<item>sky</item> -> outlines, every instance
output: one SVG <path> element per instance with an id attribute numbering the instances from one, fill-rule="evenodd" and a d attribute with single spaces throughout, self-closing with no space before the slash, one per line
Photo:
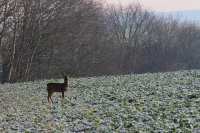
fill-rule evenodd
<path id="1" fill-rule="evenodd" d="M 200 0 L 107 0 L 108 3 L 115 3 L 115 4 L 120 2 L 121 4 L 125 4 L 125 5 L 129 3 L 138 3 L 138 2 L 145 8 L 152 10 L 164 12 L 172 11 L 189 10 L 200 10 Z"/>
<path id="2" fill-rule="evenodd" d="M 126 5 L 132 3 L 140 3 L 140 5 L 144 8 L 152 11 L 156 11 L 156 12 L 168 15 L 170 14 L 176 17 L 177 17 L 182 20 L 189 20 L 194 21 L 200 23 L 200 0 L 107 0 L 105 1 L 109 4 L 119 4 Z"/>

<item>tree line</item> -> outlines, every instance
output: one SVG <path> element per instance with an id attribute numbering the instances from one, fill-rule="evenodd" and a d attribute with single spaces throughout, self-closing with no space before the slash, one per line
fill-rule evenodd
<path id="1" fill-rule="evenodd" d="M 121 6 L 106 6 L 99 2 L 92 0 L 4 0 L 0 0 L 0 51 L 2 55 L 8 72 L 7 79 L 9 82 L 24 81 L 48 78 L 58 78 L 64 72 L 76 76 L 90 76 L 108 74 L 117 74 L 138 73 L 151 72 L 170 71 L 182 69 L 192 69 L 200 67 L 199 55 L 200 49 L 200 29 L 198 25 L 194 23 L 186 21 L 181 21 L 176 19 L 171 16 L 166 17 L 157 15 L 153 12 L 145 10 L 139 4 L 131 4 L 125 7 Z"/>

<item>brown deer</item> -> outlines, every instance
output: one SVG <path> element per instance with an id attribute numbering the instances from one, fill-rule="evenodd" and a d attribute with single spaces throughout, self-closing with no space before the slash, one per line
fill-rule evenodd
<path id="1" fill-rule="evenodd" d="M 64 83 L 48 83 L 47 85 L 48 97 L 48 101 L 50 104 L 50 100 L 52 104 L 53 102 L 53 101 L 51 97 L 54 92 L 61 92 L 62 94 L 62 99 L 64 99 L 64 92 L 67 91 L 68 85 L 68 77 L 66 76 L 64 76 Z"/>

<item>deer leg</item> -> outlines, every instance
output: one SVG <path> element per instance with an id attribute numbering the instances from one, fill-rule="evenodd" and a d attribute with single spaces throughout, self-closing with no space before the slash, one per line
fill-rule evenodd
<path id="1" fill-rule="evenodd" d="M 62 91 L 62 99 L 64 99 L 64 91 Z"/>
<path id="2" fill-rule="evenodd" d="M 53 102 L 53 101 L 51 97 L 52 95 L 53 94 L 49 92 L 48 95 L 48 101 L 50 104 L 50 100 L 52 104 Z"/>
<path id="3" fill-rule="evenodd" d="M 47 100 L 48 98 L 48 103 L 50 103 L 50 96 L 48 92 L 48 95 Z"/>
<path id="4" fill-rule="evenodd" d="M 50 98 L 53 105 L 53 101 L 51 97 Z"/>

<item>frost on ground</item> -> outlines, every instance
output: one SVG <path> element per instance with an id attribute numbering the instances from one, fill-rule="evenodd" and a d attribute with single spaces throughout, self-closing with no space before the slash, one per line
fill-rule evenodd
<path id="1" fill-rule="evenodd" d="M 10 84 L 0 85 L 0 132 L 56 132 L 109 132 L 152 132 L 194 132 L 199 130 L 200 126 L 200 71 L 196 70 L 191 71 L 183 71 L 168 73 L 147 74 L 137 75 L 113 76 L 89 78 L 70 79 L 70 94 L 61 102 L 60 94 L 53 94 L 54 105 L 50 108 L 47 101 L 46 83 L 51 81 L 39 81 L 23 83 Z"/>

